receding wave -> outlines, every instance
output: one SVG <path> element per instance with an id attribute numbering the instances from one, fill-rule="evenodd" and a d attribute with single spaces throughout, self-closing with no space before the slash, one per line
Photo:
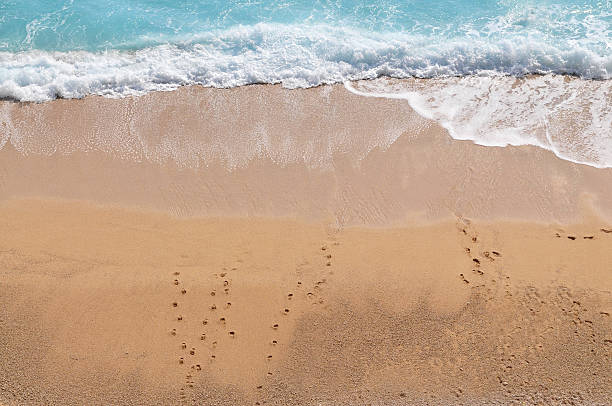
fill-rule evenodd
<path id="1" fill-rule="evenodd" d="M 423 81 L 416 80 L 396 81 L 383 79 L 344 84 L 348 90 L 363 96 L 404 99 L 420 114 L 439 123 L 446 128 L 454 139 L 471 140 L 478 144 L 488 146 L 533 145 L 552 151 L 560 158 L 597 167 L 612 167 L 612 81 L 585 80 L 557 75 L 549 75 L 520 78 L 499 76 L 472 76 L 460 78 L 440 78 Z"/>
<path id="2" fill-rule="evenodd" d="M 16 52 L 0 52 L 0 98 L 40 102 L 58 98 L 80 98 L 90 94 L 117 97 L 142 94 L 150 91 L 171 90 L 184 85 L 199 85 L 224 88 L 259 83 L 279 83 L 288 88 L 301 88 L 354 80 L 383 77 L 404 78 L 414 77 L 423 78 L 503 74 L 517 76 L 533 74 L 568 74 L 590 79 L 612 79 L 612 54 L 599 53 L 578 44 L 571 47 L 560 47 L 526 38 L 497 39 L 463 38 L 432 42 L 430 37 L 405 33 L 381 33 L 324 25 L 290 25 L 261 23 L 202 34 L 178 44 L 164 44 L 137 50 L 113 50 L 101 52 L 75 51 L 58 52 L 35 50 Z"/>

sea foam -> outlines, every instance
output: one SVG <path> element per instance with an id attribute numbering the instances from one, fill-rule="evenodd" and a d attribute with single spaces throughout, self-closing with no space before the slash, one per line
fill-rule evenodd
<path id="1" fill-rule="evenodd" d="M 290 25 L 261 23 L 250 26 L 242 26 L 198 35 L 180 43 L 166 44 L 135 50 L 108 50 L 103 52 L 30 50 L 18 52 L 0 52 L 0 97 L 23 101 L 43 102 L 57 98 L 80 98 L 90 94 L 117 97 L 137 95 L 152 91 L 171 90 L 184 85 L 199 85 L 225 88 L 257 83 L 279 83 L 288 88 L 302 88 L 346 81 L 382 77 L 407 78 L 412 77 L 427 78 L 478 75 L 570 74 L 589 79 L 610 79 L 612 75 L 612 53 L 601 53 L 579 43 L 566 47 L 522 37 L 502 39 L 460 37 L 443 41 L 433 41 L 428 37 L 417 34 L 397 32 L 372 32 L 328 25 Z"/>

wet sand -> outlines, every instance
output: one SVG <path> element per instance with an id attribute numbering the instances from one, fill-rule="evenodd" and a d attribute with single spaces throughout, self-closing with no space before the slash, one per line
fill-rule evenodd
<path id="1" fill-rule="evenodd" d="M 573 164 L 535 147 L 485 147 L 450 139 L 442 128 L 418 116 L 402 101 L 358 97 L 340 86 L 291 91 L 275 86 L 251 86 L 225 90 L 190 88 L 127 99 L 60 100 L 44 104 L 0 103 L 0 270 L 0 402 L 7 404 L 296 404 L 607 404 L 612 386 L 612 272 L 611 171 Z"/>

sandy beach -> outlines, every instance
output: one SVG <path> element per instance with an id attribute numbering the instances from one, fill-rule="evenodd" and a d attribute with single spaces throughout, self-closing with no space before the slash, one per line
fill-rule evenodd
<path id="1" fill-rule="evenodd" d="M 192 87 L 119 99 L 95 97 L 39 103 L 0 101 L 0 404 L 6 405 L 192 405 L 563 405 L 605 405 L 610 403 L 612 380 L 612 170 L 572 163 L 534 146 L 487 147 L 452 139 L 441 126 L 416 114 L 404 100 L 361 97 L 338 85 L 292 90 L 273 85 L 254 85 L 227 89 Z"/>

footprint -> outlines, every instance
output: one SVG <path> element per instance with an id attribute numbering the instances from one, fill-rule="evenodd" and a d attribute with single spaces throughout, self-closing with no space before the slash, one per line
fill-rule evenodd
<path id="1" fill-rule="evenodd" d="M 176 279 L 173 281 L 174 285 L 178 285 L 179 284 L 179 280 L 177 279 Z"/>
<path id="2" fill-rule="evenodd" d="M 584 236 L 583 239 L 587 239 L 592 240 L 594 239 L 594 236 L 590 235 L 591 236 Z"/>
<path id="3" fill-rule="evenodd" d="M 605 233 L 612 233 L 612 229 L 608 229 L 602 228 L 600 230 Z"/>
<path id="4" fill-rule="evenodd" d="M 567 236 L 568 239 L 572 240 L 576 240 L 576 237 L 574 236 Z"/>
<path id="5" fill-rule="evenodd" d="M 182 289 L 181 292 L 182 294 L 186 294 L 187 293 L 186 289 Z"/>

